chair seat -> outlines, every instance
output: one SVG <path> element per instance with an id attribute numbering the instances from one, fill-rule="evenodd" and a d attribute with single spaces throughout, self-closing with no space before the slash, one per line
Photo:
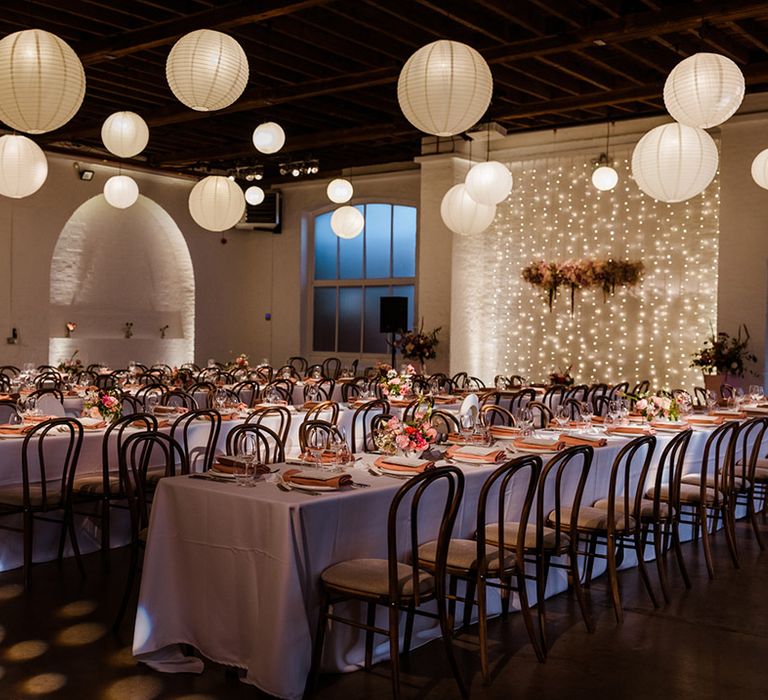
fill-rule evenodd
<path id="1" fill-rule="evenodd" d="M 146 480 L 147 485 L 155 485 L 160 479 L 165 477 L 166 473 L 165 467 L 151 467 L 147 469 Z"/>
<path id="2" fill-rule="evenodd" d="M 654 500 L 644 498 L 641 502 L 641 519 L 652 519 L 654 516 Z M 665 502 L 659 502 L 659 517 L 664 519 L 669 516 L 669 507 Z M 601 499 L 594 503 L 593 507 L 606 510 L 608 506 L 608 499 Z M 614 507 L 616 511 L 623 512 L 624 508 L 624 501 L 621 499 L 616 501 Z M 634 502 L 631 502 L 629 507 L 634 509 Z"/>
<path id="3" fill-rule="evenodd" d="M 103 475 L 99 474 L 94 475 L 79 477 L 74 480 L 73 489 L 73 494 L 92 495 L 90 494 L 99 495 L 104 493 L 104 484 Z M 109 477 L 108 487 L 110 495 L 116 495 L 120 493 L 120 484 L 118 474 Z"/>
<path id="4" fill-rule="evenodd" d="M 519 523 L 511 521 L 504 523 L 504 538 L 505 548 L 514 548 L 519 529 Z M 543 540 L 542 542 L 544 550 L 555 550 L 557 543 L 556 530 L 548 527 L 543 527 Z M 536 526 L 529 523 L 526 527 L 525 541 L 524 546 L 526 550 L 536 550 Z M 498 524 L 491 524 L 486 527 L 486 540 L 489 544 L 498 545 L 499 541 Z M 570 540 L 567 534 L 561 532 L 560 543 L 560 549 L 564 551 L 568 547 Z"/>
<path id="5" fill-rule="evenodd" d="M 321 575 L 321 580 L 327 587 L 338 591 L 365 596 L 389 596 L 388 560 L 384 559 L 356 559 L 341 562 L 326 569 Z M 399 589 L 402 596 L 411 597 L 414 592 L 413 587 L 412 568 L 405 564 L 398 562 L 397 571 Z M 434 585 L 432 575 L 424 571 L 419 571 L 419 594 L 425 594 L 433 591 Z"/>
<path id="6" fill-rule="evenodd" d="M 138 538 L 140 542 L 146 543 L 148 535 L 148 528 L 143 528 L 139 533 Z"/>
<path id="7" fill-rule="evenodd" d="M 449 571 L 463 571 L 467 572 L 477 570 L 478 566 L 477 551 L 477 541 L 462 539 L 450 539 L 447 558 L 447 567 Z M 437 541 L 431 541 L 419 547 L 419 565 L 434 569 L 437 550 Z M 486 545 L 487 573 L 499 573 L 499 550 L 495 547 Z M 504 556 L 503 565 L 506 571 L 515 565 L 515 555 L 508 554 Z"/>
<path id="8" fill-rule="evenodd" d="M 7 506 L 14 508 L 22 508 L 24 504 L 23 486 L 20 484 L 0 488 L 0 507 Z M 47 508 L 50 510 L 55 510 L 63 507 L 63 499 L 60 491 L 61 487 L 61 483 L 57 481 L 55 482 L 49 482 L 47 488 Z M 29 490 L 30 496 L 30 503 L 35 508 L 42 508 L 43 490 L 39 484 L 30 484 Z"/>
<path id="9" fill-rule="evenodd" d="M 608 514 L 606 509 L 582 506 L 579 510 L 577 522 L 577 529 L 581 531 L 603 531 L 607 530 L 608 524 Z M 635 525 L 635 520 L 630 516 L 617 512 L 614 527 L 615 531 L 620 532 L 633 529 Z M 564 507 L 560 509 L 560 520 L 562 529 L 569 529 L 573 510 L 569 507 Z M 555 512 L 553 509 L 548 516 L 548 521 L 551 525 L 555 523 Z"/>
<path id="10" fill-rule="evenodd" d="M 687 484 L 699 485 L 701 482 L 701 477 L 700 473 L 691 473 L 683 476 L 681 480 L 682 483 Z M 734 487 L 738 490 L 743 490 L 745 482 L 748 489 L 749 484 L 748 480 L 745 480 L 740 477 L 734 477 Z M 715 488 L 715 480 L 714 475 L 707 475 L 706 485 L 711 488 Z M 722 485 L 722 477 L 717 481 Z"/>
<path id="11" fill-rule="evenodd" d="M 683 503 L 700 503 L 701 499 L 700 486 L 692 484 L 685 484 L 681 483 L 680 488 L 680 501 Z M 707 488 L 705 495 L 705 503 L 709 504 L 714 502 L 715 492 L 714 488 Z M 669 485 L 663 485 L 660 491 L 660 499 L 664 501 L 669 501 Z M 648 490 L 646 494 L 647 498 L 654 499 L 655 487 Z"/>
<path id="12" fill-rule="evenodd" d="M 758 465 L 755 470 L 754 479 L 757 482 L 763 482 L 768 481 L 768 466 L 759 466 L 759 463 L 767 461 L 768 460 L 758 460 Z"/>

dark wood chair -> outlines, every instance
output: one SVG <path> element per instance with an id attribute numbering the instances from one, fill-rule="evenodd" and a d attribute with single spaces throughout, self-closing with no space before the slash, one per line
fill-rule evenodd
<path id="1" fill-rule="evenodd" d="M 340 411 L 339 404 L 333 401 L 324 400 L 317 403 L 306 411 L 304 422 L 314 420 L 326 420 L 332 424 L 337 425 Z M 327 416 L 330 412 L 330 417 Z"/>
<path id="2" fill-rule="evenodd" d="M 761 550 L 765 550 L 765 545 L 758 521 L 756 505 L 757 500 L 761 501 L 761 509 L 765 512 L 765 489 L 766 481 L 762 468 L 758 472 L 758 464 L 765 464 L 765 461 L 760 459 L 760 454 L 765 451 L 764 443 L 768 426 L 768 417 L 763 416 L 750 419 L 741 425 L 738 437 L 736 471 L 734 482 L 735 506 L 745 506 L 756 539 Z"/>
<path id="3" fill-rule="evenodd" d="M 333 398 L 335 387 L 335 380 L 326 378 L 317 382 L 304 384 L 303 392 L 304 400 L 308 401 L 313 394 L 318 397 L 313 400 L 323 400 L 328 401 L 333 400 Z"/>
<path id="4" fill-rule="evenodd" d="M 213 463 L 216 448 L 221 427 L 221 416 L 216 410 L 208 409 L 199 409 L 190 411 L 178 417 L 171 427 L 170 435 L 182 448 L 188 470 L 205 472 L 210 469 Z M 189 433 L 192 426 L 207 425 L 208 429 L 204 444 L 193 447 L 190 442 Z M 152 469 L 149 474 L 155 474 L 156 470 Z M 174 474 L 165 473 L 164 476 L 173 476 Z"/>
<path id="5" fill-rule="evenodd" d="M 308 361 L 304 357 L 298 356 L 293 356 L 288 358 L 287 365 L 295 369 L 298 375 L 304 375 L 306 370 L 309 365 Z"/>
<path id="6" fill-rule="evenodd" d="M 430 416 L 430 422 L 438 434 L 438 442 L 445 442 L 450 434 L 455 434 L 460 431 L 460 427 L 458 419 L 455 415 L 447 411 L 439 409 L 434 409 Z"/>
<path id="7" fill-rule="evenodd" d="M 266 407 L 256 408 L 246 419 L 245 424 L 252 424 L 261 425 L 268 421 L 271 423 L 267 426 L 277 434 L 284 448 L 287 441 L 292 419 L 291 412 L 287 407 L 279 406 L 270 406 Z"/>
<path id="8" fill-rule="evenodd" d="M 566 391 L 566 387 L 562 385 L 554 385 L 547 388 L 541 400 L 546 405 L 553 411 L 563 402 Z"/>
<path id="9" fill-rule="evenodd" d="M 375 416 L 384 414 L 388 415 L 390 410 L 390 406 L 388 401 L 384 399 L 374 399 L 364 404 L 356 409 L 352 417 L 351 428 L 351 443 L 350 447 L 353 454 L 357 453 L 358 438 L 362 437 L 362 452 L 372 452 L 376 450 L 372 428 L 372 421 Z"/>
<path id="10" fill-rule="evenodd" d="M 229 456 L 242 454 L 244 442 L 249 436 L 253 438 L 255 445 L 255 458 L 259 463 L 266 464 L 281 463 L 285 461 L 284 443 L 276 432 L 262 424 L 252 423 L 235 426 L 226 436 L 226 452 Z"/>
<path id="11" fill-rule="evenodd" d="M 164 393 L 160 399 L 160 404 L 164 406 L 179 407 L 185 408 L 189 410 L 194 410 L 198 409 L 198 404 L 192 394 L 180 389 L 173 389 Z"/>
<path id="12" fill-rule="evenodd" d="M 533 425 L 535 429 L 543 429 L 548 427 L 553 420 L 554 416 L 553 412 L 550 407 L 542 402 L 536 401 L 530 401 L 527 405 L 531 412 L 533 419 Z"/>
<path id="13" fill-rule="evenodd" d="M 298 436 L 300 451 L 304 455 L 307 451 L 307 446 L 311 438 L 314 433 L 321 433 L 324 443 L 329 443 L 335 438 L 341 440 L 343 438 L 338 428 L 333 424 L 327 421 L 321 420 L 306 420 L 299 425 Z"/>
<path id="14" fill-rule="evenodd" d="M 322 363 L 322 372 L 324 376 L 330 379 L 337 380 L 341 371 L 341 361 L 336 357 L 328 357 Z"/>
<path id="15" fill-rule="evenodd" d="M 512 427 L 516 426 L 516 421 L 513 414 L 508 409 L 493 403 L 488 403 L 481 406 L 479 414 L 482 418 L 485 425 L 490 426 L 498 425 Z"/>
<path id="16" fill-rule="evenodd" d="M 232 391 L 237 397 L 238 401 L 250 407 L 253 407 L 259 399 L 261 391 L 261 387 L 259 383 L 253 380 L 242 380 L 232 387 Z"/>

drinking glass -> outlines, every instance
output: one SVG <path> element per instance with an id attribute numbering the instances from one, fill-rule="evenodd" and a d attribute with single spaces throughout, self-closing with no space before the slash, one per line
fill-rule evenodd
<path id="1" fill-rule="evenodd" d="M 579 409 L 581 421 L 584 425 L 584 431 L 588 433 L 593 432 L 592 423 L 593 415 L 593 411 L 591 405 L 587 402 L 582 402 Z"/>
<path id="2" fill-rule="evenodd" d="M 518 410 L 516 418 L 523 437 L 531 435 L 533 431 L 533 414 L 530 408 L 525 405 Z"/>
<path id="3" fill-rule="evenodd" d="M 322 466 L 322 459 L 323 453 L 328 446 L 328 441 L 326 436 L 318 430 L 314 430 L 309 434 L 307 442 L 307 450 L 309 453 L 311 460 L 319 470 Z"/>
<path id="4" fill-rule="evenodd" d="M 145 401 L 145 405 L 147 412 L 153 415 L 155 414 L 155 410 L 159 403 L 159 398 L 157 394 L 151 394 L 146 397 Z"/>
<path id="5" fill-rule="evenodd" d="M 762 403 L 765 398 L 764 387 L 761 385 L 755 385 L 754 387 L 755 391 L 754 398 L 755 403 Z"/>
<path id="6" fill-rule="evenodd" d="M 459 419 L 462 438 L 466 441 L 470 441 L 474 430 L 476 418 L 474 412 L 468 411 L 460 415 Z"/>
<path id="7" fill-rule="evenodd" d="M 609 418 L 611 423 L 615 423 L 619 419 L 621 415 L 621 405 L 620 400 L 612 400 L 609 401 L 607 417 Z"/>
<path id="8" fill-rule="evenodd" d="M 12 412 L 9 417 L 8 422 L 9 425 L 20 425 L 23 423 L 23 419 L 18 409 Z"/>
<path id="9" fill-rule="evenodd" d="M 240 453 L 246 460 L 235 468 L 234 474 L 236 485 L 246 487 L 255 486 L 255 463 L 257 456 L 257 445 L 255 435 L 245 434 L 240 446 Z"/>
<path id="10" fill-rule="evenodd" d="M 620 407 L 619 424 L 626 424 L 628 421 L 628 417 L 630 412 L 629 403 L 625 398 L 620 399 Z"/>
<path id="11" fill-rule="evenodd" d="M 557 407 L 554 416 L 555 420 L 559 428 L 564 429 L 568 424 L 570 420 L 570 411 L 568 407 L 561 405 Z"/>
<path id="12" fill-rule="evenodd" d="M 225 389 L 220 387 L 215 390 L 214 396 L 214 408 L 219 411 L 223 410 L 225 408 L 227 400 L 227 393 Z"/>
<path id="13" fill-rule="evenodd" d="M 718 402 L 718 398 L 713 390 L 706 390 L 706 402 L 709 413 L 710 412 L 714 411 L 717 406 Z"/>
<path id="14" fill-rule="evenodd" d="M 286 380 L 290 380 L 291 378 L 291 370 L 287 368 L 283 370 L 282 374 L 282 378 Z"/>
<path id="15" fill-rule="evenodd" d="M 739 409 L 745 398 L 744 390 L 740 387 L 734 387 L 732 397 L 734 400 L 736 410 Z"/>

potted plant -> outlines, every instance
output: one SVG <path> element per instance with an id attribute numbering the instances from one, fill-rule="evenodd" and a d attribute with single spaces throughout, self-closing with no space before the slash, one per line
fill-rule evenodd
<path id="1" fill-rule="evenodd" d="M 702 369 L 706 388 L 718 393 L 722 384 L 743 384 L 743 378 L 746 371 L 753 372 L 747 368 L 747 364 L 757 362 L 757 356 L 748 349 L 750 337 L 747 327 L 742 324 L 738 329 L 737 335 L 732 337 L 728 333 L 711 331 L 710 337 L 704 342 L 703 346 L 692 355 L 691 367 L 697 367 Z"/>
<path id="2" fill-rule="evenodd" d="M 424 323 L 422 318 L 421 324 L 418 331 L 411 331 L 401 334 L 399 338 L 395 341 L 395 347 L 399 349 L 405 359 L 415 360 L 419 362 L 421 375 L 427 376 L 426 360 L 436 358 L 436 347 L 439 343 L 438 335 L 441 328 L 439 327 L 431 331 L 425 332 L 423 328 Z"/>

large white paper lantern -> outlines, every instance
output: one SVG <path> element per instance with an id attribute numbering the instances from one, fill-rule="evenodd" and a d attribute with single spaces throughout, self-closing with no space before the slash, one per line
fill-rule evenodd
<path id="1" fill-rule="evenodd" d="M 106 149 L 118 157 L 127 158 L 135 156 L 143 151 L 149 141 L 149 130 L 147 124 L 141 116 L 131 111 L 122 111 L 111 114 L 105 121 L 101 130 L 101 137 Z"/>
<path id="2" fill-rule="evenodd" d="M 467 192 L 464 184 L 458 184 L 448 190 L 441 203 L 440 213 L 445 225 L 453 232 L 460 235 L 472 235 L 481 233 L 491 224 L 495 216 L 497 206 L 481 204 L 472 199 Z"/>
<path id="3" fill-rule="evenodd" d="M 752 163 L 751 170 L 752 177 L 756 184 L 763 188 L 768 189 L 768 149 L 765 149 L 758 154 L 754 159 Z"/>
<path id="4" fill-rule="evenodd" d="M 40 147 L 30 139 L 21 135 L 5 135 L 0 138 L 0 194 L 13 198 L 21 198 L 31 195 L 41 187 L 47 178 L 48 170 L 47 160 L 44 153 Z"/>
<path id="5" fill-rule="evenodd" d="M 209 176 L 204 178 L 193 187 L 189 197 L 189 208 L 191 216 L 198 225 L 210 231 L 221 231 L 229 229 L 241 220 L 245 209 L 245 199 L 242 189 L 234 182 L 223 176 Z"/>
<path id="6" fill-rule="evenodd" d="M 13 129 L 35 134 L 49 132 L 62 126 L 72 118 L 81 106 L 85 92 L 85 74 L 79 58 L 67 43 L 51 33 L 36 28 L 12 33 L 0 40 L 0 119 Z"/>
<path id="7" fill-rule="evenodd" d="M 421 131 L 438 136 L 450 136 L 466 131 L 480 120 L 490 104 L 493 86 L 492 75 L 487 63 L 477 51 L 462 43 L 446 40 L 439 40 L 420 48 L 408 60 L 400 73 L 397 90 L 400 107 L 407 120 Z"/>
<path id="8" fill-rule="evenodd" d="M 225 108 L 237 100 L 244 90 L 248 81 L 249 71 L 247 58 L 242 48 L 236 40 L 229 35 L 213 30 L 204 29 L 190 32 L 177 41 L 169 53 L 166 64 L 166 76 L 168 84 L 176 98 L 191 109 L 199 111 L 209 111 Z"/>
<path id="9" fill-rule="evenodd" d="M 513 184 L 512 174 L 505 165 L 497 161 L 491 161 L 483 163 L 479 163 L 471 168 L 465 179 L 466 193 L 479 204 L 495 205 L 505 200 L 510 194 Z"/>
<path id="10" fill-rule="evenodd" d="M 331 227 L 336 236 L 345 239 L 351 239 L 357 237 L 362 232 L 365 222 L 363 214 L 356 208 L 352 206 L 342 206 L 335 210 L 331 217 Z"/>
<path id="11" fill-rule="evenodd" d="M 692 127 L 708 128 L 721 124 L 734 114 L 742 102 L 745 91 L 745 82 L 742 72 L 732 60 L 722 55 L 710 53 L 697 53 L 683 60 L 672 69 L 665 83 L 663 96 L 667 110 L 676 121 Z"/>
<path id="12" fill-rule="evenodd" d="M 614 168 L 609 165 L 601 165 L 594 170 L 591 177 L 591 180 L 595 188 L 601 191 L 609 191 L 613 189 L 618 182 L 618 173 Z"/>
<path id="13" fill-rule="evenodd" d="M 104 196 L 107 202 L 112 206 L 119 209 L 124 209 L 130 207 L 137 201 L 139 194 L 139 189 L 137 184 L 133 178 L 125 175 L 117 175 L 109 178 L 104 186 L 103 191 Z"/>
<path id="14" fill-rule="evenodd" d="M 341 204 L 349 201 L 353 195 L 353 187 L 350 181 L 342 178 L 336 178 L 329 183 L 327 187 L 327 196 L 332 202 Z"/>
<path id="15" fill-rule="evenodd" d="M 718 153 L 716 144 L 706 131 L 674 122 L 656 127 L 644 135 L 635 147 L 632 158 L 632 173 L 640 189 L 655 199 L 666 202 L 680 202 L 700 194 L 712 181 L 718 169 Z"/>
<path id="16" fill-rule="evenodd" d="M 274 122 L 265 122 L 256 127 L 253 133 L 252 139 L 255 147 L 259 151 L 266 154 L 271 154 L 280 150 L 283 146 L 285 142 L 285 135 L 284 131 L 280 125 Z"/>
<path id="17" fill-rule="evenodd" d="M 256 206 L 262 203 L 265 198 L 265 192 L 261 187 L 254 185 L 247 188 L 244 194 L 246 202 L 252 206 Z"/>

